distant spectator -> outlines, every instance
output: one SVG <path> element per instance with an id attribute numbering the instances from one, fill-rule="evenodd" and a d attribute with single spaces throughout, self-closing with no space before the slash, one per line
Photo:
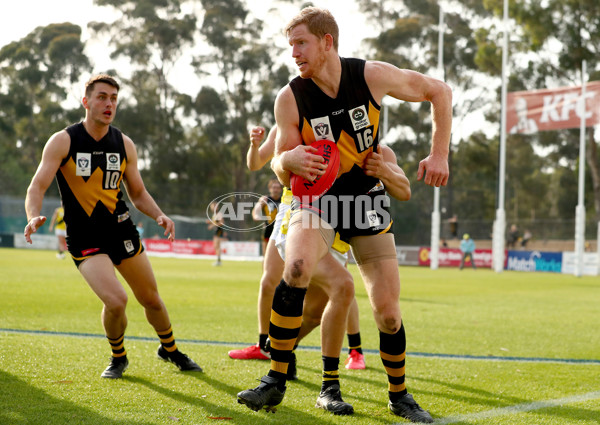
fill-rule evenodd
<path id="1" fill-rule="evenodd" d="M 532 233 L 527 229 L 526 229 L 521 240 L 521 245 L 524 250 L 526 248 L 529 241 L 532 237 Z"/>
<path id="2" fill-rule="evenodd" d="M 136 229 L 140 237 L 141 240 L 143 238 L 144 230 L 143 226 L 143 222 L 139 221 L 136 227 Z"/>
<path id="3" fill-rule="evenodd" d="M 515 248 L 517 242 L 519 238 L 519 234 L 518 229 L 516 224 L 512 224 L 508 235 L 507 244 L 507 248 Z"/>
<path id="4" fill-rule="evenodd" d="M 458 237 L 458 219 L 456 214 L 455 214 L 450 218 L 448 220 L 451 237 L 453 239 L 457 239 Z"/>
<path id="5" fill-rule="evenodd" d="M 137 230 L 139 235 L 140 241 L 141 241 L 145 249 L 147 247 L 144 245 L 143 238 L 144 231 L 143 222 L 140 221 L 136 226 L 136 230 Z"/>
<path id="6" fill-rule="evenodd" d="M 460 249 L 463 255 L 459 268 L 461 270 L 462 270 L 468 257 L 469 261 L 470 260 L 472 268 L 476 270 L 475 262 L 473 257 L 473 253 L 475 250 L 475 242 L 470 238 L 469 234 L 465 233 L 460 243 Z"/>

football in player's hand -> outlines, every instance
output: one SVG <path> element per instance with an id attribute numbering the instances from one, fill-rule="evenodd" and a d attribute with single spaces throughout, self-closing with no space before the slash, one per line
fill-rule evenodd
<path id="1" fill-rule="evenodd" d="M 309 145 L 319 151 L 315 154 L 322 156 L 327 166 L 327 168 L 324 174 L 316 177 L 315 181 L 310 181 L 304 178 L 294 174 L 291 175 L 290 183 L 292 192 L 294 196 L 304 203 L 312 203 L 328 191 L 334 183 L 337 176 L 340 164 L 340 159 L 338 147 L 335 143 L 329 140 L 320 140 Z"/>

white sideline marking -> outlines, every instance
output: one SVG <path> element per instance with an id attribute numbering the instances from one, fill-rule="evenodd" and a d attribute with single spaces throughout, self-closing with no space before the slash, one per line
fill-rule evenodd
<path id="1" fill-rule="evenodd" d="M 436 419 L 433 423 L 441 425 L 450 424 L 460 422 L 465 422 L 491 418 L 538 410 L 545 408 L 560 406 L 567 404 L 592 400 L 600 399 L 600 391 L 593 392 L 556 399 L 519 404 L 475 413 Z M 393 425 L 403 425 L 399 423 Z"/>

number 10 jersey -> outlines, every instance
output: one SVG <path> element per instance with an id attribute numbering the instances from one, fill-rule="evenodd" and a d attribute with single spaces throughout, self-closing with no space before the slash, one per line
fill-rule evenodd
<path id="1" fill-rule="evenodd" d="M 65 212 L 65 219 L 68 234 L 73 236 L 76 231 L 80 236 L 84 234 L 93 235 L 106 232 L 120 221 L 120 217 L 128 216 L 128 207 L 122 199 L 123 194 L 120 188 L 127 162 L 127 158 L 122 133 L 117 128 L 110 126 L 108 132 L 101 140 L 97 141 L 90 136 L 82 122 L 69 126 L 66 130 L 71 140 L 69 152 L 66 158 L 62 161 L 56 176 Z"/>

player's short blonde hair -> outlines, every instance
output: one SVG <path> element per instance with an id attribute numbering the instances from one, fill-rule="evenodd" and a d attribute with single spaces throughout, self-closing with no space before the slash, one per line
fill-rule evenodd
<path id="1" fill-rule="evenodd" d="M 333 39 L 333 46 L 336 51 L 338 50 L 339 28 L 335 19 L 329 10 L 315 7 L 308 7 L 301 10 L 301 12 L 290 21 L 285 28 L 285 33 L 287 37 L 293 29 L 295 27 L 302 24 L 306 24 L 309 32 L 321 39 L 327 34 L 331 35 Z"/>

